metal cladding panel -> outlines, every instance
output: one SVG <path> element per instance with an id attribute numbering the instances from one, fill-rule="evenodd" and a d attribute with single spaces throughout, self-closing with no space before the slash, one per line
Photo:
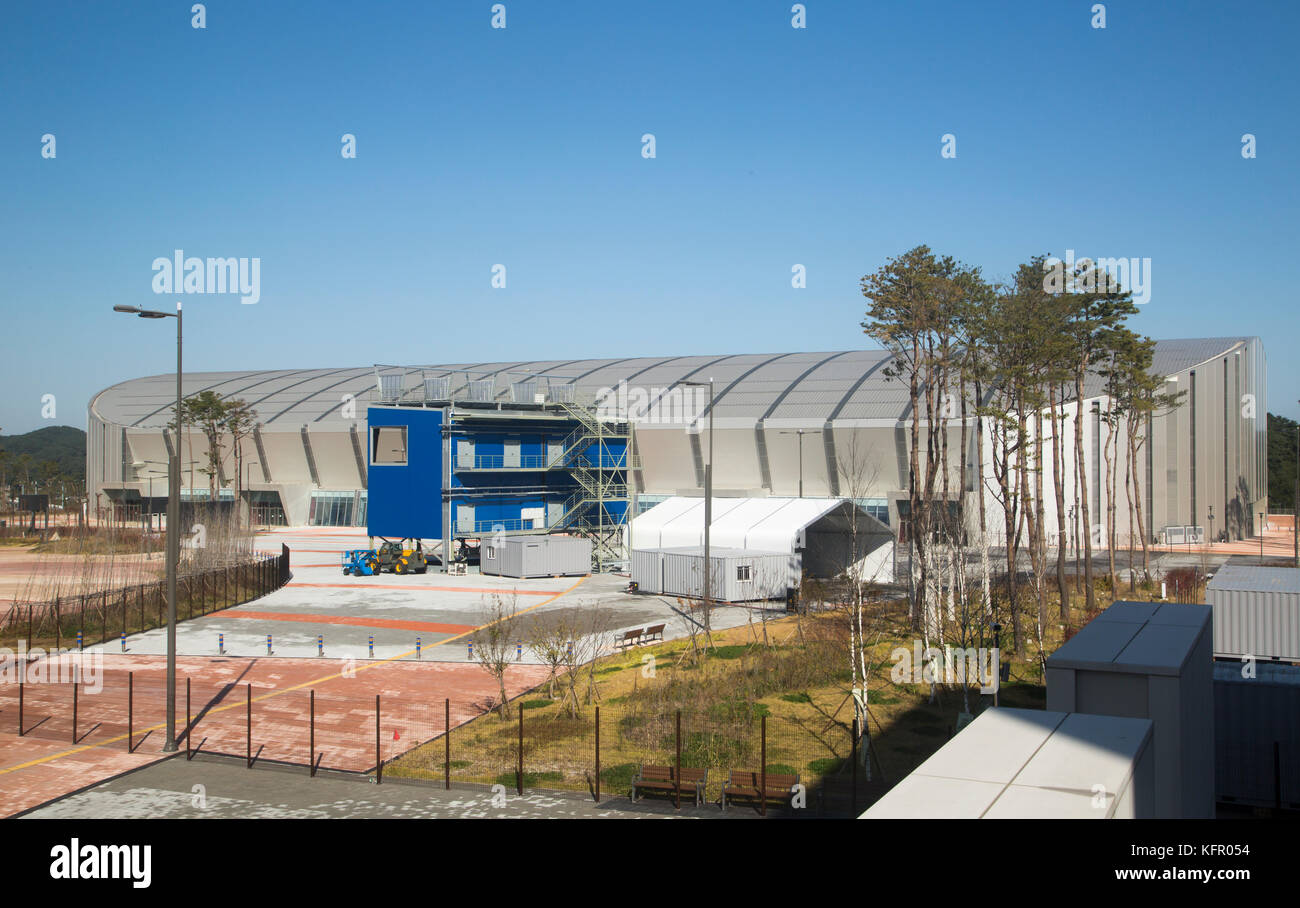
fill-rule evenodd
<path id="1" fill-rule="evenodd" d="M 1206 598 L 1214 610 L 1214 652 L 1216 656 L 1238 658 L 1248 655 L 1261 659 L 1300 661 L 1300 569 L 1224 565 L 1206 587 Z"/>
<path id="2" fill-rule="evenodd" d="M 367 524 L 368 535 L 389 538 L 443 539 L 442 512 L 443 449 L 441 434 L 443 415 L 442 410 L 372 407 L 367 410 L 369 428 L 385 426 L 403 426 L 407 428 L 406 464 L 374 464 L 372 445 L 367 437 L 367 462 L 369 477 Z"/>
<path id="3" fill-rule="evenodd" d="M 790 585 L 789 555 L 785 553 L 758 552 L 721 547 L 710 547 L 710 594 L 716 601 L 731 602 L 756 601 L 784 598 Z M 638 563 L 641 574 L 663 594 L 699 598 L 704 596 L 703 547 L 685 547 L 680 549 L 640 550 L 634 552 L 634 571 Z M 742 567 L 748 568 L 749 580 L 741 580 L 738 573 Z M 657 569 L 662 580 L 653 576 Z"/>
<path id="4" fill-rule="evenodd" d="M 1257 664 L 1254 678 L 1242 678 L 1243 665 L 1238 662 L 1216 662 L 1214 666 L 1215 791 L 1217 799 L 1264 807 L 1274 806 L 1279 802 L 1285 807 L 1300 808 L 1300 721 L 1300 666 Z"/>
<path id="5" fill-rule="evenodd" d="M 662 552 L 658 550 L 634 550 L 631 555 L 631 580 L 637 584 L 640 590 L 649 593 L 662 593 Z"/>

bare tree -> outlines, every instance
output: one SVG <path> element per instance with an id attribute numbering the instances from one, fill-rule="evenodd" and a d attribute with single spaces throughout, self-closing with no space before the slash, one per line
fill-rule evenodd
<path id="1" fill-rule="evenodd" d="M 502 719 L 509 719 L 511 712 L 505 682 L 505 676 L 511 664 L 511 653 L 517 638 L 517 590 L 507 594 L 493 592 L 481 609 L 482 625 L 473 636 L 475 659 L 497 682 L 499 694 L 498 712 Z"/>

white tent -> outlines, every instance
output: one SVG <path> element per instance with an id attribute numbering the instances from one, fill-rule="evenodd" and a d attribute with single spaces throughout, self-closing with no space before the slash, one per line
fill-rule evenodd
<path id="1" fill-rule="evenodd" d="M 889 527 L 846 498 L 713 498 L 710 546 L 756 551 L 789 553 L 800 557 L 791 561 L 794 571 L 800 570 L 813 576 L 828 577 L 844 572 L 853 561 L 855 510 L 857 558 L 865 581 L 884 583 L 893 582 L 894 537 Z M 702 546 L 704 539 L 704 498 L 673 496 L 635 518 L 628 530 L 632 549 L 643 550 Z M 793 576 L 791 586 L 798 586 L 799 577 Z"/>

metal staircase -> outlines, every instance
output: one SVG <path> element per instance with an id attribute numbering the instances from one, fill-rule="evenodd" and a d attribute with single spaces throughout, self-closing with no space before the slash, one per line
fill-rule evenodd
<path id="1" fill-rule="evenodd" d="M 548 464 L 548 469 L 566 470 L 579 487 L 565 502 L 562 514 L 548 529 L 572 531 L 592 541 L 593 568 L 600 570 L 606 563 L 626 560 L 622 529 L 628 513 L 627 471 L 634 466 L 629 447 L 628 424 L 604 422 L 591 409 L 570 403 L 562 403 L 563 410 L 578 424 L 561 445 L 560 449 Z M 623 507 L 617 515 L 610 512 L 609 505 L 622 502 Z M 617 450 L 610 446 L 621 442 Z"/>

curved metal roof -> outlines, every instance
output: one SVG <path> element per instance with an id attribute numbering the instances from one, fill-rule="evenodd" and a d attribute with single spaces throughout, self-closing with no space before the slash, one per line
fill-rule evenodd
<path id="1" fill-rule="evenodd" d="M 509 400 L 511 383 L 542 375 L 553 386 L 561 384 L 592 394 L 623 382 L 647 389 L 652 398 L 683 381 L 714 380 L 717 418 L 768 419 L 899 419 L 907 409 L 907 388 L 901 381 L 886 379 L 883 367 L 889 357 L 882 349 L 829 352 L 660 357 L 434 365 L 413 368 L 430 377 L 451 376 L 453 390 L 469 379 L 495 379 L 496 399 Z M 188 395 L 211 389 L 225 396 L 242 398 L 254 406 L 267 430 L 295 430 L 334 414 L 347 394 L 364 406 L 376 384 L 376 367 L 185 373 L 182 392 Z M 175 395 L 174 373 L 128 380 L 99 392 L 90 402 L 90 414 L 106 423 L 135 428 L 163 427 Z M 1154 368 L 1166 374 L 1178 373 L 1229 351 L 1251 338 L 1228 337 L 1159 341 Z"/>

